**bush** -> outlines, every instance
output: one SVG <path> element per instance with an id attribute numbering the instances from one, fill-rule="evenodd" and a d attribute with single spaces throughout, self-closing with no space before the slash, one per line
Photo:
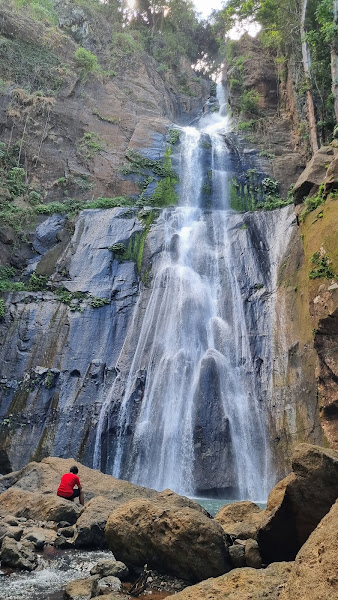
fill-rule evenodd
<path id="1" fill-rule="evenodd" d="M 99 68 L 97 56 L 91 52 L 81 47 L 75 53 L 75 59 L 78 67 L 82 69 L 83 74 L 87 74 L 94 71 L 97 71 Z"/>
<path id="2" fill-rule="evenodd" d="M 254 90 L 244 91 L 241 97 L 241 104 L 240 102 L 241 111 L 248 113 L 259 114 L 259 99 L 260 97 L 257 91 Z"/>

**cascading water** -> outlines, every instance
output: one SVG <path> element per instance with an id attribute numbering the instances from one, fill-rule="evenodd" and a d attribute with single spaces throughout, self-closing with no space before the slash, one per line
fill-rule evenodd
<path id="1" fill-rule="evenodd" d="M 233 252 L 230 233 L 234 225 L 228 199 L 227 147 L 222 136 L 229 128 L 229 119 L 224 110 L 223 87 L 218 85 L 218 96 L 221 106 L 220 112 L 202 117 L 198 128 L 186 127 L 181 137 L 180 180 L 180 200 L 178 208 L 164 210 L 161 217 L 164 225 L 164 249 L 155 268 L 151 294 L 147 304 L 124 390 L 122 401 L 118 401 L 118 376 L 102 409 L 98 426 L 94 462 L 96 468 L 102 467 L 102 441 L 108 430 L 113 431 L 104 460 L 105 466 L 117 477 L 160 490 L 168 486 L 177 492 L 192 495 L 209 490 L 240 499 L 259 499 L 267 496 L 269 482 L 269 457 L 263 420 L 258 398 L 257 378 L 239 280 L 236 273 L 236 257 Z M 209 146 L 211 158 L 207 176 L 212 193 L 206 202 L 203 190 L 205 184 L 205 148 Z"/>

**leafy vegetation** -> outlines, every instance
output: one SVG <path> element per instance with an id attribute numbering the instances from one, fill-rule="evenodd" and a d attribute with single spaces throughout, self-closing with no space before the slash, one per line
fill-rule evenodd
<path id="1" fill-rule="evenodd" d="M 314 266 L 314 268 L 310 270 L 309 274 L 309 278 L 312 279 L 323 278 L 328 279 L 336 277 L 333 272 L 330 264 L 329 257 L 325 253 L 317 251 L 313 254 L 310 261 Z"/>
<path id="2" fill-rule="evenodd" d="M 54 95 L 60 88 L 63 80 L 62 67 L 60 60 L 53 52 L 43 45 L 38 46 L 32 43 L 28 43 L 17 39 L 9 39 L 0 35 L 0 77 L 6 81 L 29 90 L 42 90 L 45 95 Z"/>
<path id="3" fill-rule="evenodd" d="M 94 132 L 85 132 L 79 143 L 78 150 L 81 155 L 87 159 L 92 159 L 94 156 L 96 154 L 103 150 L 103 142 L 100 136 Z"/>
<path id="4" fill-rule="evenodd" d="M 99 70 L 99 66 L 97 56 L 90 51 L 86 50 L 87 49 L 81 47 L 76 50 L 75 55 L 75 59 L 77 66 L 81 71 L 81 75 L 83 79 L 87 77 L 89 73 Z"/>
<path id="5" fill-rule="evenodd" d="M 6 313 L 6 306 L 4 301 L 1 297 L 0 299 L 0 319 L 4 318 L 4 317 Z"/>

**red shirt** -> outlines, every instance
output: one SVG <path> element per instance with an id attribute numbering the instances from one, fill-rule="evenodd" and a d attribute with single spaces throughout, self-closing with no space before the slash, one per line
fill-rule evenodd
<path id="1" fill-rule="evenodd" d="M 57 490 L 57 495 L 67 498 L 73 496 L 73 489 L 75 485 L 81 487 L 80 481 L 78 476 L 72 473 L 66 473 L 61 477 L 61 481 L 59 486 Z"/>

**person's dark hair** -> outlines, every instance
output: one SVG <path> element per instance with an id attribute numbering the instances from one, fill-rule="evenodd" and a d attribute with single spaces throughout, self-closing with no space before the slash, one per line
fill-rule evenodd
<path id="1" fill-rule="evenodd" d="M 78 468 L 76 466 L 72 466 L 70 469 L 70 472 L 74 474 L 78 474 Z"/>

